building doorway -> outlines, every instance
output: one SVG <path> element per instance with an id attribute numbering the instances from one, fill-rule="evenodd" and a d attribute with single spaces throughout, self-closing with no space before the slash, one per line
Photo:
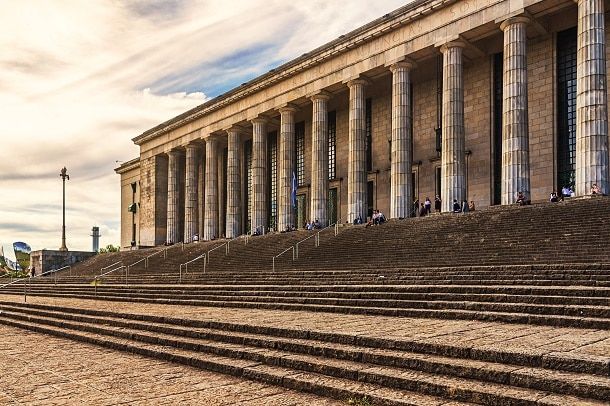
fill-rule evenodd
<path id="1" fill-rule="evenodd" d="M 330 188 L 328 194 L 327 205 L 327 209 L 328 225 L 335 224 L 337 221 L 337 209 L 338 193 L 337 188 Z"/>
<path id="2" fill-rule="evenodd" d="M 296 196 L 296 217 L 297 221 L 295 226 L 300 229 L 303 228 L 307 221 L 307 213 L 306 194 L 300 194 Z"/>

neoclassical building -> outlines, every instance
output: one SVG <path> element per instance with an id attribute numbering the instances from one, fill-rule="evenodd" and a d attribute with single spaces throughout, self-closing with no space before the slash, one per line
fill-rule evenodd
<path id="1" fill-rule="evenodd" d="M 392 218 L 409 218 L 414 200 L 441 195 L 444 211 L 450 211 L 453 199 L 474 201 L 477 207 L 513 203 L 518 190 L 527 193 L 533 201 L 547 199 L 550 192 L 568 185 L 579 195 L 588 194 L 593 183 L 609 193 L 609 172 L 605 11 L 609 5 L 603 0 L 417 0 L 133 138 L 141 156 L 116 168 L 121 177 L 122 203 L 121 210 L 122 246 L 150 246 L 171 242 L 191 242 L 195 233 L 202 239 L 231 238 L 255 229 L 282 230 L 316 219 L 325 224 L 365 218 L 376 208 Z"/>

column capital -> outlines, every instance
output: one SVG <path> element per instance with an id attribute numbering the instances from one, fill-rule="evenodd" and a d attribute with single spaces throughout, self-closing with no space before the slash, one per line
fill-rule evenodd
<path id="1" fill-rule="evenodd" d="M 528 16 L 524 15 L 518 15 L 509 18 L 503 21 L 500 25 L 500 28 L 503 32 L 509 26 L 513 24 L 520 23 L 528 24 L 532 21 L 531 20 Z"/>
<path id="2" fill-rule="evenodd" d="M 309 94 L 308 97 L 311 101 L 320 100 L 328 100 L 330 99 L 332 94 L 330 92 L 323 90 L 319 90 L 319 91 Z"/>
<path id="3" fill-rule="evenodd" d="M 288 113 L 294 113 L 298 111 L 298 106 L 297 106 L 294 104 L 290 103 L 286 103 L 278 108 L 279 113 L 281 114 Z"/>
<path id="4" fill-rule="evenodd" d="M 246 128 L 242 125 L 238 124 L 234 124 L 230 126 L 225 128 L 224 130 L 227 134 L 234 133 L 242 134 L 242 133 L 246 132 Z"/>
<path id="5" fill-rule="evenodd" d="M 168 150 L 167 155 L 170 156 L 178 157 L 184 154 L 184 151 L 183 151 L 179 149 L 173 149 L 169 151 Z"/>
<path id="6" fill-rule="evenodd" d="M 268 117 L 263 115 L 260 115 L 250 120 L 252 124 L 261 123 L 261 124 L 265 124 L 269 122 L 269 118 Z"/>
<path id="7" fill-rule="evenodd" d="M 204 138 L 203 139 L 203 140 L 206 144 L 214 142 L 218 142 L 221 140 L 222 136 L 219 134 L 211 134 Z"/>
<path id="8" fill-rule="evenodd" d="M 450 41 L 445 43 L 440 46 L 440 52 L 443 53 L 447 52 L 449 49 L 454 48 L 464 48 L 466 47 L 466 43 L 460 40 L 453 40 L 455 41 Z"/>
<path id="9" fill-rule="evenodd" d="M 371 84 L 371 81 L 365 77 L 361 76 L 358 77 L 350 80 L 346 82 L 346 84 L 349 88 L 360 85 L 362 86 L 366 86 Z"/>
<path id="10" fill-rule="evenodd" d="M 184 146 L 186 150 L 193 149 L 197 150 L 201 148 L 201 145 L 197 143 L 190 143 Z"/>
<path id="11" fill-rule="evenodd" d="M 404 68 L 410 70 L 416 67 L 416 63 L 408 59 L 407 59 L 393 63 L 389 66 L 389 70 L 392 72 L 400 68 Z"/>

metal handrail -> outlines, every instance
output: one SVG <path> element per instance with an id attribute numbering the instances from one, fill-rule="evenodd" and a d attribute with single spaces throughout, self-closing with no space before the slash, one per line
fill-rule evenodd
<path id="1" fill-rule="evenodd" d="M 286 249 L 272 258 L 272 270 L 274 273 L 275 269 L 275 259 L 281 256 L 290 250 L 292 250 L 293 258 L 293 262 L 295 259 L 295 245 L 291 246 Z"/>
<path id="2" fill-rule="evenodd" d="M 97 280 L 104 276 L 105 276 L 111 273 L 115 272 L 124 268 L 126 269 L 126 275 L 125 280 L 127 285 L 127 266 L 123 265 L 120 266 L 120 267 L 113 269 L 102 274 L 98 275 L 94 277 L 94 282 L 95 296 L 97 296 Z"/>
<path id="3" fill-rule="evenodd" d="M 101 273 L 106 269 L 108 269 L 122 263 L 122 261 L 118 261 L 114 263 L 105 267 L 103 267 L 100 269 L 100 273 Z"/>
<path id="4" fill-rule="evenodd" d="M 167 257 L 167 250 L 171 247 L 167 247 L 163 249 L 155 252 L 152 254 L 151 254 L 144 258 L 145 260 L 145 269 L 148 269 L 149 259 L 154 256 L 158 254 L 163 253 L 164 259 L 168 258 Z"/>
<path id="5" fill-rule="evenodd" d="M 207 263 L 209 263 L 210 257 L 210 253 L 226 245 L 227 245 L 228 242 L 224 242 L 224 243 L 217 246 L 207 251 L 207 255 L 206 258 Z M 225 251 L 226 253 L 226 250 Z"/>
<path id="6" fill-rule="evenodd" d="M 188 271 L 188 264 L 192 263 L 202 258 L 206 259 L 206 253 L 204 253 L 191 260 L 184 263 L 180 264 L 179 271 L 179 278 L 180 284 L 182 281 L 182 270 L 184 266 L 185 272 L 184 270 L 185 276 Z M 204 274 L 206 270 L 206 260 L 204 260 Z"/>
<path id="7" fill-rule="evenodd" d="M 299 253 L 299 245 L 304 242 L 312 238 L 316 239 L 315 240 L 315 247 L 319 247 L 320 243 L 320 234 L 324 231 L 334 226 L 334 235 L 337 236 L 338 234 L 338 226 L 342 219 L 338 219 L 335 223 L 329 225 L 319 230 L 315 233 L 299 241 L 279 254 L 272 258 L 272 266 L 275 271 L 275 259 L 286 252 L 292 248 L 293 250 L 293 261 L 298 259 Z"/>
<path id="8" fill-rule="evenodd" d="M 55 273 L 55 274 L 59 271 L 64 269 L 67 267 L 64 267 L 57 270 L 53 270 L 47 271 L 35 276 L 20 278 L 0 286 L 0 289 L 4 288 L 11 285 L 16 284 L 20 282 L 24 282 L 24 302 L 27 302 L 27 288 L 31 280 L 34 279 L 44 276 L 51 273 Z M 56 285 L 56 274 L 55 276 L 54 282 Z"/>

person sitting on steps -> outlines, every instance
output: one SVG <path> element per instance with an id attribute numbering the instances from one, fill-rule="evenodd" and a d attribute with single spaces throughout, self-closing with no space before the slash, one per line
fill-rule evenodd
<path id="1" fill-rule="evenodd" d="M 531 201 L 527 199 L 524 192 L 522 191 L 518 191 L 517 196 L 515 203 L 520 205 L 521 206 L 527 205 L 531 204 Z"/>
<path id="2" fill-rule="evenodd" d="M 593 184 L 591 188 L 591 195 L 597 195 L 601 194 L 601 191 L 597 184 Z"/>
<path id="3" fill-rule="evenodd" d="M 552 191 L 550 195 L 549 201 L 552 202 L 558 202 L 559 200 L 557 193 L 554 191 Z"/>
<path id="4" fill-rule="evenodd" d="M 442 212 L 441 211 L 442 205 L 442 201 L 439 196 L 440 195 L 436 195 L 435 198 L 435 211 L 438 213 Z"/>
<path id="5" fill-rule="evenodd" d="M 386 217 L 380 212 L 382 211 L 377 210 L 377 217 L 375 221 L 375 225 L 380 225 L 386 222 Z"/>
<path id="6" fill-rule="evenodd" d="M 471 212 L 475 211 L 475 205 L 474 201 L 470 201 L 469 206 L 468 204 L 469 208 L 470 213 Z"/>
<path id="7" fill-rule="evenodd" d="M 367 223 L 365 227 L 369 227 L 375 224 L 376 224 L 378 213 L 377 215 L 377 210 L 373 210 L 373 213 L 370 220 Z"/>

